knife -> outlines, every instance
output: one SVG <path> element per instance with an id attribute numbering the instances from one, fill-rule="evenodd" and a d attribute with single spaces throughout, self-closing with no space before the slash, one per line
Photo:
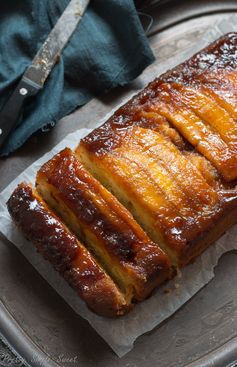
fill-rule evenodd
<path id="1" fill-rule="evenodd" d="M 0 147 L 2 146 L 9 134 L 16 126 L 23 106 L 26 99 L 35 95 L 42 89 L 47 78 L 55 64 L 58 61 L 61 54 L 68 41 L 79 23 L 89 3 L 89 0 L 71 0 L 40 49 L 39 49 L 30 66 L 28 66 L 15 90 L 0 112 Z"/>

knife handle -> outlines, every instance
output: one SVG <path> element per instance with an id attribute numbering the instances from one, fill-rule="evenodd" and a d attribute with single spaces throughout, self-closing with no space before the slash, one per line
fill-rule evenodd
<path id="1" fill-rule="evenodd" d="M 34 85 L 26 79 L 22 78 L 21 80 L 12 94 L 0 112 L 0 147 L 2 146 L 9 134 L 15 127 L 18 121 L 25 101 L 28 97 L 33 96 L 38 92 L 40 88 L 36 85 Z"/>

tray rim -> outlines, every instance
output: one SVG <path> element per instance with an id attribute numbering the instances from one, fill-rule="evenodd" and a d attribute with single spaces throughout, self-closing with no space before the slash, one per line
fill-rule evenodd
<path id="1" fill-rule="evenodd" d="M 201 0 L 201 4 L 197 7 L 192 7 L 187 9 L 185 14 L 179 12 L 179 7 L 185 3 L 190 4 L 189 1 L 185 0 L 181 3 L 180 2 L 175 4 L 176 0 L 165 0 L 160 3 L 158 3 L 144 9 L 144 15 L 152 16 L 156 11 L 158 14 L 164 15 L 161 13 L 166 13 L 167 7 L 172 2 L 176 11 L 176 15 L 174 18 L 173 16 L 162 19 L 163 17 L 161 15 L 161 24 L 157 24 L 152 26 L 148 30 L 146 34 L 149 38 L 156 34 L 171 28 L 181 23 L 186 21 L 204 16 L 218 14 L 225 14 L 235 12 L 237 11 L 237 2 L 234 6 L 232 1 L 225 3 L 225 0 L 220 0 L 214 4 L 209 2 L 208 8 L 203 9 L 202 6 L 205 1 Z M 220 7 L 220 3 L 224 3 L 225 8 Z"/>
<path id="2" fill-rule="evenodd" d="M 22 360 L 27 367 L 38 367 L 39 365 L 37 361 L 40 361 L 40 365 L 43 367 L 63 367 L 63 365 L 57 363 L 32 340 L 9 311 L 7 307 L 0 298 L 0 335 L 7 346 L 11 349 L 14 354 Z M 184 366 L 185 367 L 237 367 L 237 336 L 236 336 L 217 348 L 194 361 Z M 232 13 L 237 12 L 237 1 L 235 7 L 230 7 L 223 0 L 223 5 L 227 5 L 225 9 L 220 10 L 218 4 L 216 10 L 213 7 L 209 12 L 200 10 L 198 13 L 191 13 L 187 15 L 183 14 L 183 17 L 177 20 L 171 20 L 166 26 L 158 27 L 154 30 L 148 33 L 148 37 L 152 37 L 152 35 L 159 33 L 176 25 L 186 21 L 208 15 Z M 172 0 L 168 0 L 168 4 L 172 2 Z M 155 7 L 151 9 L 154 10 Z"/>
<path id="3" fill-rule="evenodd" d="M 0 319 L 1 333 L 3 337 L 3 340 L 16 356 L 23 360 L 27 367 L 38 367 L 38 362 L 39 360 L 42 367 L 62 367 L 57 363 L 48 355 L 37 346 L 21 327 L 7 309 L 5 305 L 0 300 Z M 234 367 L 237 360 L 236 350 L 237 344 L 237 337 L 235 337 L 214 350 L 184 367 L 221 367 L 225 366 Z"/>
<path id="4" fill-rule="evenodd" d="M 61 367 L 60 365 L 53 361 L 53 359 L 48 355 L 39 347 L 32 340 L 18 323 L 13 316 L 8 310 L 0 299 L 0 335 L 3 341 L 20 360 L 24 361 L 24 364 L 28 367 L 39 367 L 38 362 L 39 360 L 42 367 Z"/>

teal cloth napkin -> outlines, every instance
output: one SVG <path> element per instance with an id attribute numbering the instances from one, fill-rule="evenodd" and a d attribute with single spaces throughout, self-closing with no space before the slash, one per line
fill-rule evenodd
<path id="1" fill-rule="evenodd" d="M 37 96 L 28 101 L 24 108 L 21 120 L 0 151 L 0 155 L 6 155 L 12 152 L 22 145 L 33 133 L 40 129 L 44 129 L 50 122 L 52 126 L 61 118 L 87 102 L 94 97 L 99 95 L 118 85 L 124 85 L 139 75 L 155 58 L 150 48 L 142 27 L 134 4 L 132 0 L 92 0 L 83 18 L 49 77 L 44 87 Z M 0 2 L 0 110 L 9 97 L 24 71 L 29 64 L 70 0 L 9 0 Z"/>

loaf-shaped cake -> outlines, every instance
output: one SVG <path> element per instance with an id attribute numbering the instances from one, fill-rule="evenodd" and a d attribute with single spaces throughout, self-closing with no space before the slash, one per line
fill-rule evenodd
<path id="1" fill-rule="evenodd" d="M 26 237 L 34 243 L 39 251 L 62 275 L 78 293 L 91 309 L 101 315 L 109 316 L 122 315 L 132 308 L 134 303 L 148 297 L 155 288 L 174 275 L 176 270 L 191 262 L 232 225 L 237 221 L 237 33 L 232 33 L 223 37 L 182 64 L 150 83 L 145 89 L 116 111 L 107 122 L 82 139 L 74 153 L 67 147 L 40 168 L 36 180 L 36 190 L 25 184 L 21 184 L 12 195 L 8 203 L 9 212 Z"/>

